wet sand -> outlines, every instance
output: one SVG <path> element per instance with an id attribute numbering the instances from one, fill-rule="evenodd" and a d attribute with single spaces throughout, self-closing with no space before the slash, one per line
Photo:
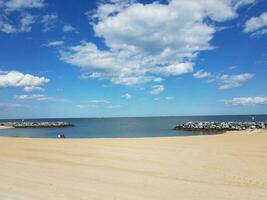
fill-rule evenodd
<path id="1" fill-rule="evenodd" d="M 267 130 L 261 130 L 256 133 L 248 132 L 243 134 L 239 133 L 228 133 L 219 135 L 203 136 L 152 138 L 118 139 L 41 139 L 0 137 L 0 199 L 29 200 L 33 199 L 44 200 L 50 199 L 63 200 L 93 199 L 106 200 L 172 200 L 176 199 L 193 200 L 203 199 L 208 200 L 240 200 L 267 200 Z"/>

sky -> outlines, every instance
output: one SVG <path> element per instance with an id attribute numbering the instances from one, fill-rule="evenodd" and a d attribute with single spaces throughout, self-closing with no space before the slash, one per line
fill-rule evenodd
<path id="1" fill-rule="evenodd" d="M 114 117 L 149 116 L 219 115 L 250 114 L 267 114 L 267 0 L 261 0 L 130 0 L 70 0 L 66 1 L 58 0 L 0 0 L 0 118 Z"/>

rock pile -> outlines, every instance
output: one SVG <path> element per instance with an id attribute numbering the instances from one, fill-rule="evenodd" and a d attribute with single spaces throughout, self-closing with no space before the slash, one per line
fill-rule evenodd
<path id="1" fill-rule="evenodd" d="M 199 131 L 222 131 L 237 130 L 256 129 L 263 129 L 267 128 L 267 122 L 188 122 L 177 126 L 172 129 L 176 130 L 180 130 Z"/>
<path id="2" fill-rule="evenodd" d="M 0 123 L 1 126 L 11 126 L 15 128 L 47 128 L 64 127 L 70 127 L 74 126 L 74 125 L 67 122 L 62 122 L 58 121 L 54 122 L 28 122 L 23 121 L 19 122 L 4 122 Z"/>

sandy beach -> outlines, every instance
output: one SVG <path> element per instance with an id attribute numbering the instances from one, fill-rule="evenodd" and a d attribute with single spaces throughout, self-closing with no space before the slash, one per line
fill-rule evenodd
<path id="1" fill-rule="evenodd" d="M 183 137 L 149 138 L 123 139 L 46 139 L 14 138 L 0 137 L 0 199 L 7 200 L 29 200 L 33 199 L 44 200 L 50 199 L 65 200 L 81 199 L 86 200 L 169 200 L 177 199 L 190 200 L 197 200 L 201 199 L 210 200 L 218 199 L 225 200 L 263 200 L 267 199 L 267 131 L 260 130 L 255 133 L 247 132 L 246 134 L 236 133 L 228 133 L 219 135 Z"/>
<path id="2" fill-rule="evenodd" d="M 3 129 L 9 129 L 14 127 L 11 126 L 1 126 L 0 124 L 0 130 Z"/>

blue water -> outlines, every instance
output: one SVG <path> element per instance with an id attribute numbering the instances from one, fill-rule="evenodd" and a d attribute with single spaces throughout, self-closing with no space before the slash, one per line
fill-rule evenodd
<path id="1" fill-rule="evenodd" d="M 176 126 L 176 125 L 190 121 L 251 121 L 252 117 L 254 117 L 256 121 L 267 121 L 267 115 L 243 115 L 239 116 L 201 116 L 179 117 L 144 117 L 122 118 L 91 118 L 57 119 L 30 119 L 24 121 L 65 121 L 74 124 L 76 127 L 60 128 L 36 128 L 14 129 L 10 129 L 0 130 L 0 136 L 28 137 L 49 138 L 56 138 L 59 133 L 65 134 L 67 138 L 114 138 L 121 137 L 125 138 L 132 137 L 146 137 L 169 136 L 187 136 L 196 135 L 211 134 L 210 132 L 190 131 L 175 131 L 171 129 Z M 0 120 L 0 122 L 9 121 L 20 121 L 18 120 Z"/>

